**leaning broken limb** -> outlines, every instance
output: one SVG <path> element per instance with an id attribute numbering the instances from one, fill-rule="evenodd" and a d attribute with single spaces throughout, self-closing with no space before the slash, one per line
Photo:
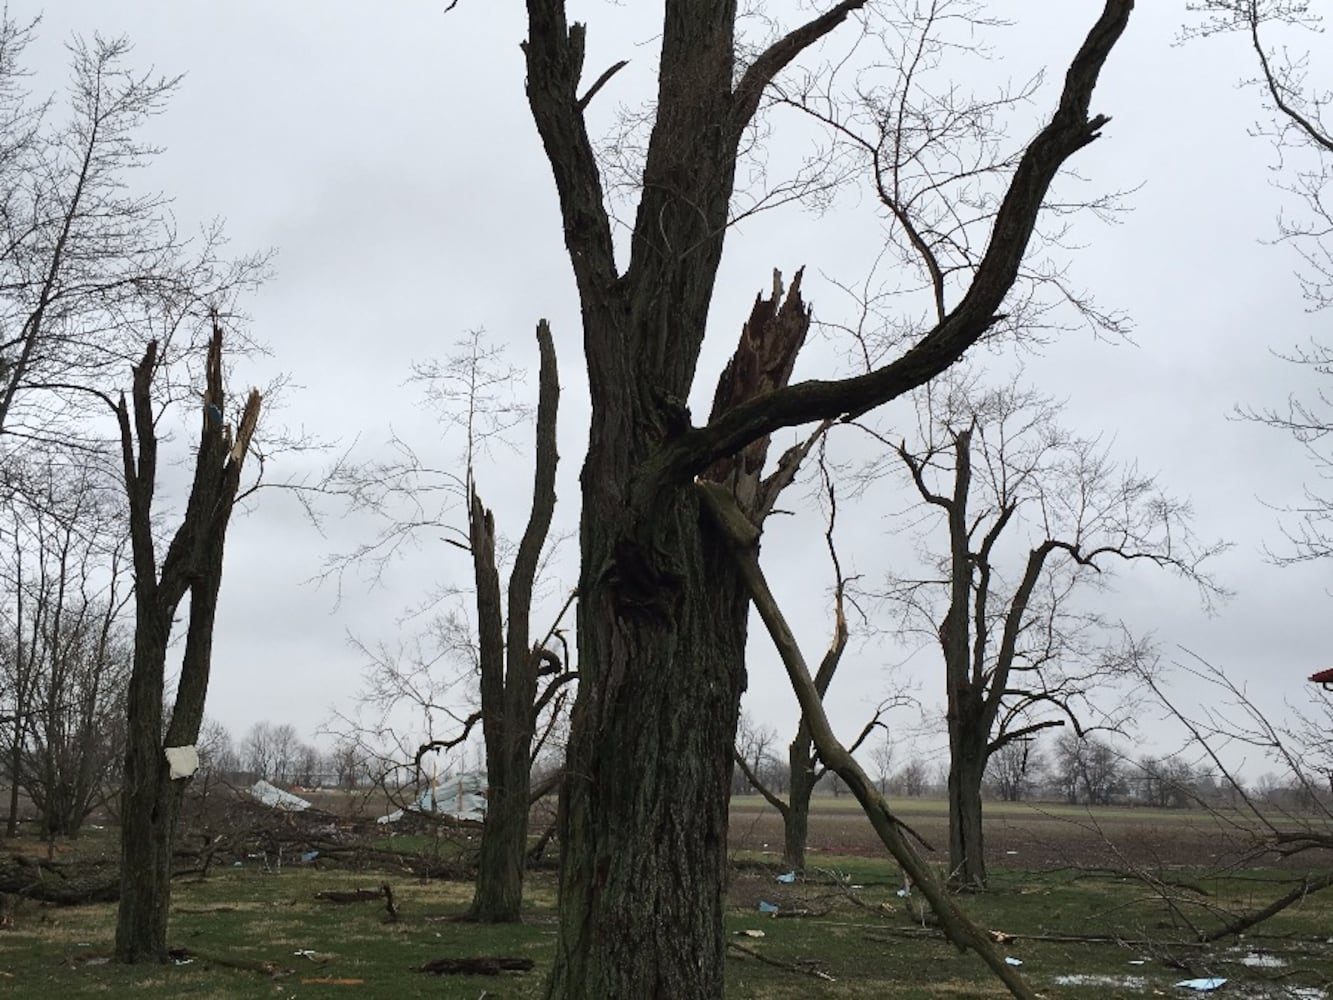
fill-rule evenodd
<path id="1" fill-rule="evenodd" d="M 701 480 L 697 484 L 702 503 L 730 543 L 733 556 L 758 611 L 783 662 L 820 757 L 846 783 L 861 804 L 880 839 L 927 900 L 949 939 L 961 950 L 973 949 L 1018 1000 L 1036 1000 L 1036 994 L 1016 969 L 1006 964 L 985 934 L 961 910 L 940 881 L 904 835 L 903 827 L 860 766 L 834 734 L 805 659 L 766 581 L 757 556 L 758 529 L 745 516 L 730 493 L 716 484 Z"/>

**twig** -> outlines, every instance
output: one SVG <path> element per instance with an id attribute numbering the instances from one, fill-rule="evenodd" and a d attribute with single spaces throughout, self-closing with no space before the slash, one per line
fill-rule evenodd
<path id="1" fill-rule="evenodd" d="M 758 960 L 766 964 L 789 971 L 812 976 L 828 982 L 837 982 L 833 977 L 814 967 L 811 963 L 799 964 L 786 962 L 766 956 L 753 949 L 736 942 L 728 942 L 728 947 Z"/>

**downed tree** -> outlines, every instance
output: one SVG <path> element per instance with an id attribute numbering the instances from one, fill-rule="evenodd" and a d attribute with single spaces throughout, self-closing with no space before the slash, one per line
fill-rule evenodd
<path id="1" fill-rule="evenodd" d="M 325 890 L 316 893 L 314 898 L 327 902 L 339 904 L 384 900 L 388 923 L 397 922 L 399 915 L 391 886 L 386 882 L 376 889 L 358 889 L 349 891 Z"/>
<path id="2" fill-rule="evenodd" d="M 56 862 L 15 854 L 0 858 L 0 892 L 32 900 L 65 906 L 95 903 L 115 902 L 119 898 L 120 886 L 119 865 L 113 862 L 99 861 Z"/>

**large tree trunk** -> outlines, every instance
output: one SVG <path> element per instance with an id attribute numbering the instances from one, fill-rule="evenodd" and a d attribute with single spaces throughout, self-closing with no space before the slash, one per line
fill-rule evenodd
<path id="1" fill-rule="evenodd" d="M 983 839 L 981 790 L 986 764 L 985 748 L 988 734 L 983 732 L 978 739 L 962 735 L 957 741 L 951 738 L 951 759 L 948 779 L 950 883 L 953 888 L 975 890 L 985 888 L 987 879 Z"/>
<path id="2" fill-rule="evenodd" d="M 468 918 L 480 922 L 516 922 L 520 919 L 523 894 L 523 877 L 527 849 L 530 775 L 530 765 L 525 747 L 517 760 L 507 754 L 505 759 L 492 758 L 488 753 L 488 798 L 485 825 L 481 842 L 477 880 Z"/>
<path id="3" fill-rule="evenodd" d="M 163 682 L 168 637 L 166 628 L 151 607 L 139 607 L 137 615 L 133 670 L 127 694 L 127 744 L 121 794 L 121 888 L 115 939 L 116 959 L 129 963 L 167 960 L 167 926 L 170 897 L 170 866 L 180 799 L 166 778 L 166 763 L 161 743 Z"/>
<path id="4" fill-rule="evenodd" d="M 561 811 L 561 915 L 556 966 L 548 995 L 563 998 L 701 998 L 723 996 L 723 892 L 726 880 L 728 788 L 740 695 L 745 683 L 743 659 L 748 602 L 715 537 L 702 528 L 692 486 L 659 497 L 653 521 L 626 525 L 619 504 L 607 504 L 595 489 L 601 455 L 594 449 L 584 470 L 583 571 L 579 619 L 581 691 L 574 712 Z M 675 579 L 654 578 L 664 553 L 675 558 Z M 603 573 L 614 552 L 619 573 Z"/>

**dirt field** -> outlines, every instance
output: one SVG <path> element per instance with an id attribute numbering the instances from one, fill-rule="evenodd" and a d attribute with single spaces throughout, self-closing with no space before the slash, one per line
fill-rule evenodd
<path id="1" fill-rule="evenodd" d="M 1251 839 L 1235 825 L 1235 817 L 1217 817 L 1202 811 L 1114 807 L 1090 809 L 1059 804 L 988 803 L 984 814 L 988 867 L 1036 870 L 1100 867 L 1123 870 L 1129 867 L 1221 866 L 1251 862 Z M 820 855 L 882 856 L 885 851 L 857 803 L 848 796 L 817 798 L 812 805 L 809 834 L 810 864 L 817 864 Z M 757 796 L 733 797 L 729 838 L 733 850 L 781 857 L 783 835 L 780 815 Z M 926 856 L 941 863 L 947 858 L 947 806 L 943 800 L 917 799 L 892 803 L 901 818 L 935 849 Z M 1318 859 L 1307 854 L 1282 863 L 1302 867 L 1328 867 L 1333 859 L 1327 855 Z M 1263 862 L 1270 867 L 1279 862 L 1271 857 Z"/>

